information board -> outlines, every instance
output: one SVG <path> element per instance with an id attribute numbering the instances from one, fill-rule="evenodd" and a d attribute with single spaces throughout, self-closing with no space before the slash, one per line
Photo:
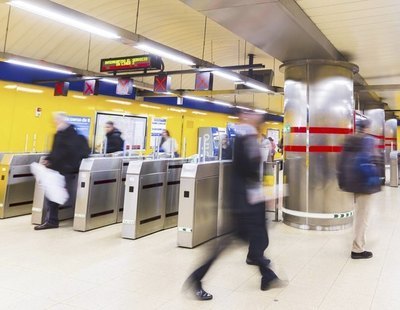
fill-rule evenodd
<path id="1" fill-rule="evenodd" d="M 79 134 L 85 136 L 88 140 L 89 138 L 91 122 L 91 118 L 90 117 L 72 116 L 67 116 L 67 122 L 70 124 L 74 125 Z"/>
<path id="2" fill-rule="evenodd" d="M 97 113 L 96 119 L 95 136 L 95 152 L 100 154 L 103 150 L 105 139 L 106 137 L 105 126 L 108 121 L 112 121 L 114 123 L 114 127 L 118 129 L 122 133 L 121 137 L 124 141 L 125 147 L 128 148 L 139 149 L 144 150 L 145 148 L 147 121 L 147 117 L 142 117 L 131 115 L 125 115 L 102 113 Z"/>
<path id="3" fill-rule="evenodd" d="M 161 140 L 162 131 L 166 129 L 166 124 L 167 120 L 164 118 L 154 118 L 152 119 L 151 132 L 151 140 L 150 145 L 153 149 L 155 147 L 153 146 L 158 146 Z"/>
<path id="4" fill-rule="evenodd" d="M 145 70 L 143 69 L 150 70 L 161 70 L 162 66 L 161 58 L 153 55 L 141 55 L 135 56 L 112 58 L 102 59 L 101 62 L 100 72 L 109 72 L 128 71 Z"/>

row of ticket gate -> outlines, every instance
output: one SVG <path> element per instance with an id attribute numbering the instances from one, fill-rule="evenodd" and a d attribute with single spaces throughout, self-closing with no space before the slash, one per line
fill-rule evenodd
<path id="1" fill-rule="evenodd" d="M 191 248 L 228 231 L 229 227 L 228 215 L 225 210 L 229 200 L 229 190 L 231 167 L 230 161 L 197 163 L 189 163 L 184 159 L 166 159 L 150 160 L 143 157 L 91 157 L 82 161 L 79 174 L 75 181 L 76 195 L 70 198 L 66 204 L 60 207 L 59 216 L 60 220 L 73 218 L 73 229 L 79 231 L 85 231 L 117 223 L 122 222 L 122 238 L 135 239 L 163 229 L 170 228 L 178 225 L 178 246 Z M 41 160 L 44 154 L 0 154 L 0 218 L 5 218 L 32 213 L 32 224 L 41 224 L 44 220 L 44 191 L 36 182 L 30 171 L 30 164 Z"/>

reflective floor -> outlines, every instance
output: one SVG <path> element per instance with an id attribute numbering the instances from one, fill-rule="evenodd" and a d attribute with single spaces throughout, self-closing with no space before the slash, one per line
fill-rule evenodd
<path id="1" fill-rule="evenodd" d="M 281 277 L 289 280 L 290 284 L 285 288 L 263 292 L 259 290 L 260 280 L 257 268 L 244 264 L 246 248 L 240 245 L 235 246 L 224 254 L 211 269 L 204 282 L 204 288 L 214 294 L 213 301 L 203 302 L 188 300 L 181 292 L 181 286 L 185 278 L 205 254 L 207 245 L 192 250 L 176 248 L 176 231 L 171 229 L 137 240 L 124 240 L 120 238 L 121 225 L 115 225 L 84 233 L 72 231 L 72 222 L 65 222 L 60 229 L 45 231 L 33 231 L 29 216 L 0 220 L 0 309 L 229 309 L 380 309 L 400 309 L 400 189 L 387 188 L 376 197 L 375 211 L 368 235 L 368 249 L 374 252 L 373 260 L 353 260 L 349 258 L 351 243 L 351 230 L 336 232 L 301 231 L 282 224 L 270 222 L 269 230 L 271 243 L 266 255 L 273 260 L 275 270 Z"/>

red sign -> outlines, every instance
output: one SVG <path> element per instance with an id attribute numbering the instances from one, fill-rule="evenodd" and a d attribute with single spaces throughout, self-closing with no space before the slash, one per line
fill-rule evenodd
<path id="1" fill-rule="evenodd" d="M 69 88 L 69 82 L 58 82 L 55 84 L 54 95 L 55 96 L 67 96 Z"/>
<path id="2" fill-rule="evenodd" d="M 83 94 L 87 96 L 98 95 L 99 83 L 97 80 L 85 80 L 84 83 L 84 89 Z"/>
<path id="3" fill-rule="evenodd" d="M 161 74 L 163 75 L 159 75 L 155 76 L 154 81 L 154 92 L 165 93 L 170 91 L 171 77 L 165 74 Z"/>
<path id="4" fill-rule="evenodd" d="M 213 88 L 213 76 L 211 72 L 200 72 L 196 74 L 195 86 L 195 90 L 212 90 Z"/>

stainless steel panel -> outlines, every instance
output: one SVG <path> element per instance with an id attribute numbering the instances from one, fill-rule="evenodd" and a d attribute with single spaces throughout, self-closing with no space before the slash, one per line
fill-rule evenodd
<path id="1" fill-rule="evenodd" d="M 112 157 L 110 158 L 89 158 L 82 161 L 78 178 L 78 185 L 73 226 L 74 230 L 85 231 L 117 223 L 118 207 L 119 187 L 121 175 L 121 158 Z"/>
<path id="2" fill-rule="evenodd" d="M 164 229 L 165 229 L 177 226 L 178 217 L 179 201 L 180 178 L 183 165 L 188 160 L 182 159 L 173 159 L 168 161 L 167 176 L 166 201 L 165 214 Z"/>
<path id="3" fill-rule="evenodd" d="M 385 122 L 385 163 L 388 165 L 390 161 L 390 152 L 393 148 L 393 150 L 397 150 L 397 119 L 390 119 Z"/>
<path id="4" fill-rule="evenodd" d="M 122 234 L 123 238 L 135 239 L 163 229 L 164 225 L 166 196 L 167 170 L 168 160 L 150 160 L 141 162 L 130 162 L 128 167 L 124 203 Z"/>
<path id="5" fill-rule="evenodd" d="M 181 183 L 179 199 L 178 234 L 178 246 L 192 248 L 217 236 L 218 197 L 219 193 L 219 162 L 212 162 L 214 163 L 186 164 L 183 167 L 181 177 Z"/>
<path id="6" fill-rule="evenodd" d="M 4 218 L 28 214 L 32 212 L 33 199 L 35 180 L 30 170 L 30 164 L 34 162 L 38 162 L 42 154 L 4 154 L 1 159 L 0 168 L 0 218 Z"/>
<path id="7" fill-rule="evenodd" d="M 220 163 L 219 178 L 219 185 L 218 202 L 217 225 L 217 236 L 223 235 L 231 231 L 231 203 L 231 196 L 232 191 L 231 187 L 232 175 L 232 161 L 223 161 Z"/>

